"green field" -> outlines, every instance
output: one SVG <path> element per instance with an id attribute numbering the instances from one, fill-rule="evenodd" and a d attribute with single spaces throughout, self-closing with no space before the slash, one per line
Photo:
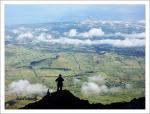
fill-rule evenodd
<path id="1" fill-rule="evenodd" d="M 75 95 L 83 99 L 87 99 L 92 103 L 98 103 L 109 104 L 113 102 L 129 101 L 134 98 L 138 98 L 144 96 L 145 96 L 145 92 L 144 88 L 145 82 L 145 57 L 126 56 L 120 55 L 114 52 L 107 52 L 103 54 L 99 54 L 95 52 L 95 51 L 91 49 L 86 49 L 90 52 L 83 51 L 85 48 L 83 47 L 80 49 L 84 52 L 78 51 L 58 51 L 53 47 L 48 51 L 44 51 L 41 49 L 32 48 L 23 46 L 9 44 L 5 46 L 5 86 L 6 84 L 5 93 L 5 102 L 15 99 L 17 96 L 14 94 L 8 94 L 8 86 L 11 82 L 23 79 L 27 80 L 31 83 L 41 83 L 51 89 L 56 90 L 56 85 L 55 80 L 58 75 L 62 74 L 65 80 L 64 85 L 64 89 L 68 89 Z M 114 92 L 108 92 L 101 94 L 89 96 L 84 96 L 81 91 L 82 84 L 88 81 L 88 77 L 92 77 L 93 76 L 100 76 L 105 78 L 105 84 L 110 88 L 122 88 L 118 91 Z M 21 107 L 33 101 L 29 100 L 21 100 L 11 105 L 6 105 L 7 110 L 8 109 Z M 74 83 L 75 78 L 76 79 L 81 81 L 78 84 Z M 133 86 L 130 88 L 125 87 L 127 84 Z"/>

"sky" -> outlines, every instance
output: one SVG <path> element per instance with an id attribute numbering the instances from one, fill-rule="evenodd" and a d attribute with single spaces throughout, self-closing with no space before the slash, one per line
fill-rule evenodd
<path id="1" fill-rule="evenodd" d="M 124 4 L 112 5 L 108 5 L 104 4 L 98 5 L 64 5 L 32 5 L 18 5 L 13 4 L 9 5 L 6 5 L 5 8 L 5 23 L 6 25 L 25 24 L 35 23 L 54 22 L 76 22 L 87 19 L 100 20 L 129 20 L 134 21 L 145 20 L 145 6 L 143 5 L 134 4 L 130 5 L 129 4 L 123 5 Z"/>

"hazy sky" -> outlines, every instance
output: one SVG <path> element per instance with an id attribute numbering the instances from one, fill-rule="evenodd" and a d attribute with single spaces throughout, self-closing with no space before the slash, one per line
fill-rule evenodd
<path id="1" fill-rule="evenodd" d="M 143 5 L 6 5 L 5 8 L 5 21 L 6 25 L 19 24 L 37 23 L 46 22 L 71 21 L 80 21 L 89 18 L 97 20 L 99 19 L 100 20 L 145 20 L 145 6 Z"/>

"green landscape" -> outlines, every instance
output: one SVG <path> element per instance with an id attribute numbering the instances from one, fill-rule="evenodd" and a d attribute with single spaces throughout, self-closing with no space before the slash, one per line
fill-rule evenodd
<path id="1" fill-rule="evenodd" d="M 71 47 L 63 47 L 62 49 L 56 46 L 51 50 L 52 45 L 44 49 L 40 48 L 25 46 L 21 45 L 7 44 L 5 47 L 5 76 L 6 74 L 5 80 L 6 90 L 5 103 L 6 109 L 14 109 L 22 107 L 27 104 L 31 102 L 36 101 L 34 100 L 25 99 L 23 100 L 15 100 L 18 97 L 18 94 L 13 93 L 9 94 L 8 86 L 11 82 L 21 80 L 28 80 L 32 84 L 39 83 L 44 85 L 52 91 L 56 91 L 56 85 L 55 80 L 59 74 L 62 74 L 65 80 L 63 89 L 66 89 L 70 91 L 75 95 L 83 99 L 87 99 L 91 103 L 98 103 L 109 104 L 115 102 L 131 101 L 133 98 L 137 98 L 145 96 L 144 91 L 145 79 L 144 74 L 145 76 L 145 60 L 143 57 L 139 57 L 122 55 L 117 54 L 115 51 L 102 53 L 97 53 L 94 48 L 90 47 L 82 46 L 77 48 Z M 98 84 L 101 87 L 103 87 L 100 92 L 95 92 L 91 89 L 91 95 L 89 89 L 89 94 L 82 91 L 82 86 L 86 83 L 90 83 L 90 77 L 91 79 L 96 76 L 97 80 L 93 79 L 93 82 Z M 38 98 L 36 100 L 40 99 L 42 98 L 40 96 L 34 95 Z M 100 78 L 100 82 L 95 82 L 99 80 Z M 75 49 L 78 51 L 73 51 Z M 20 97 L 25 97 L 24 95 Z M 14 100 L 15 102 L 11 102 Z"/>

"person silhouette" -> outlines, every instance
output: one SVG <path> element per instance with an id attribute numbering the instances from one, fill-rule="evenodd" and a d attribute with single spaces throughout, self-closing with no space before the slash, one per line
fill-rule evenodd
<path id="1" fill-rule="evenodd" d="M 57 91 L 62 90 L 63 84 L 64 79 L 63 79 L 61 74 L 60 73 L 58 77 L 55 81 L 57 82 Z"/>
<path id="2" fill-rule="evenodd" d="M 51 94 L 48 88 L 47 95 L 50 96 L 51 96 Z"/>

